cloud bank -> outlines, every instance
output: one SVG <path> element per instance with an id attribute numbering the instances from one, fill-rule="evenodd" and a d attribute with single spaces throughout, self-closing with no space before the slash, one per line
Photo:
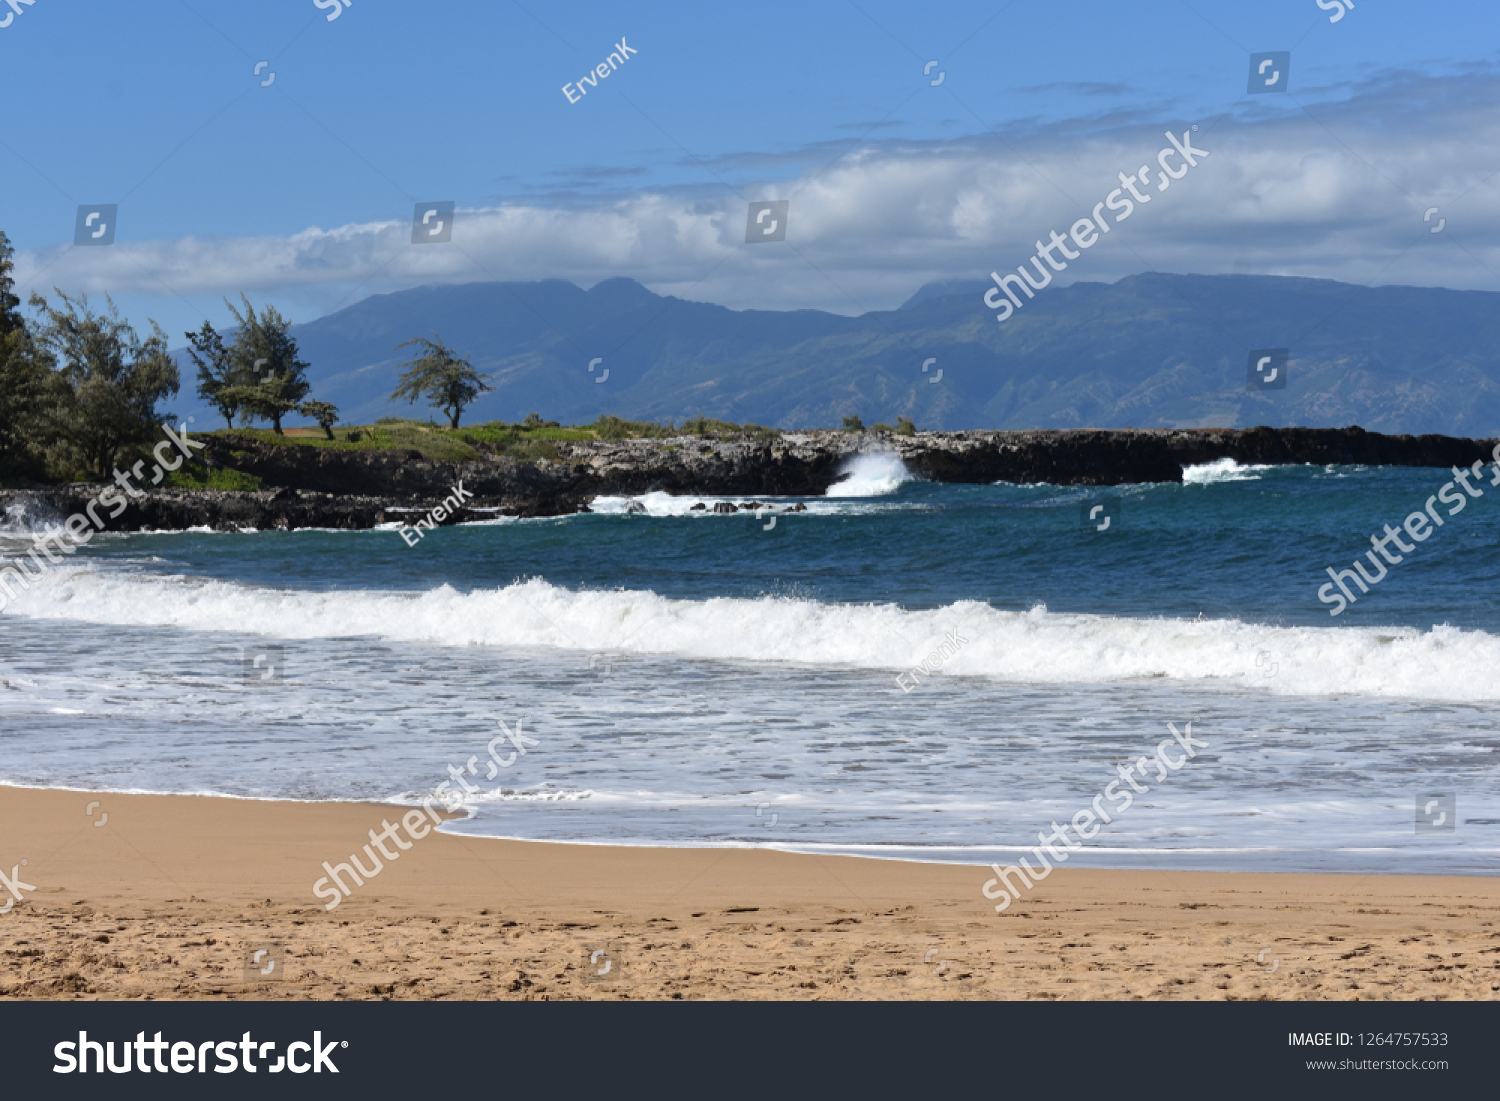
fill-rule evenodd
<path id="1" fill-rule="evenodd" d="M 1153 161 L 1167 131 L 1201 127 L 1193 142 L 1211 153 L 1199 167 L 1071 266 L 1059 280 L 1111 281 L 1141 271 L 1279 274 L 1322 277 L 1369 285 L 1402 284 L 1500 290 L 1500 116 L 1500 76 L 1488 68 L 1446 78 L 1391 73 L 1351 86 L 1244 106 L 1217 119 L 1163 117 L 1153 125 L 1077 120 L 1076 124 L 981 133 L 949 141 L 866 140 L 829 167 L 706 199 L 702 192 L 649 191 L 565 208 L 532 201 L 458 211 L 451 244 L 412 245 L 410 219 L 307 229 L 292 236 L 125 241 L 105 250 L 60 246 L 18 254 L 19 283 L 111 294 L 237 294 L 333 301 L 423 284 L 562 278 L 587 286 L 615 275 L 636 278 L 656 291 L 741 308 L 818 308 L 850 314 L 897 305 L 922 282 L 1015 269 L 1054 228 L 1063 233 L 1125 174 Z M 789 228 L 785 243 L 745 244 L 747 200 L 790 199 Z"/>

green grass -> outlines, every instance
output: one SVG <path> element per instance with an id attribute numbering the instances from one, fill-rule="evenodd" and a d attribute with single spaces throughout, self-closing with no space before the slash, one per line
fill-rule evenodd
<path id="1" fill-rule="evenodd" d="M 611 415 L 601 415 L 594 423 L 586 427 L 601 439 L 663 438 L 677 435 L 678 431 L 670 421 L 664 425 L 647 422 L 633 422 Z"/>
<path id="2" fill-rule="evenodd" d="M 400 422 L 357 427 L 338 427 L 333 430 L 335 439 L 331 440 L 320 434 L 316 436 L 278 436 L 270 429 L 250 429 L 218 430 L 211 434 L 219 436 L 235 435 L 251 438 L 269 445 L 283 447 L 309 447 L 345 451 L 415 450 L 430 461 L 445 462 L 471 461 L 481 457 L 481 452 L 461 439 L 464 429 L 457 433 L 418 422 Z"/>
<path id="3" fill-rule="evenodd" d="M 502 456 L 525 462 L 559 459 L 556 443 L 599 440 L 656 439 L 685 435 L 723 439 L 739 438 L 748 434 L 757 441 L 773 440 L 781 436 L 777 430 L 751 424 L 742 427 L 733 423 L 698 417 L 678 427 L 604 415 L 588 426 L 565 426 L 533 416 L 520 423 L 494 421 L 452 429 L 428 422 L 392 417 L 382 418 L 373 425 L 335 427 L 332 441 L 323 436 L 279 436 L 267 428 L 219 429 L 206 435 L 247 437 L 276 447 L 308 447 L 347 451 L 414 450 L 430 461 L 452 463 L 478 460 L 487 456 Z"/>
<path id="4" fill-rule="evenodd" d="M 737 436 L 744 431 L 738 424 L 704 417 L 700 415 L 685 422 L 682 428 L 682 434 L 725 439 Z"/>
<path id="5" fill-rule="evenodd" d="M 500 445 L 522 439 L 561 442 L 585 441 L 600 438 L 589 427 L 566 427 L 550 424 L 535 427 L 496 421 L 457 430 L 454 434 L 460 437 L 471 437 L 477 441 L 496 445 Z"/>
<path id="6" fill-rule="evenodd" d="M 235 491 L 256 491 L 262 488 L 262 482 L 258 477 L 235 470 L 220 468 L 208 468 L 199 463 L 194 462 L 185 465 L 177 471 L 167 473 L 166 484 L 178 488 Z"/>
<path id="7" fill-rule="evenodd" d="M 526 427 L 495 422 L 454 430 L 427 423 L 386 418 L 374 425 L 335 427 L 333 441 L 323 436 L 279 436 L 269 429 L 216 430 L 212 435 L 248 437 L 276 447 L 307 447 L 345 451 L 416 450 L 425 460 L 448 463 L 480 460 L 487 455 L 509 456 L 520 461 L 559 460 L 556 442 L 593 440 L 600 437 L 589 428 L 566 428 L 554 425 Z"/>

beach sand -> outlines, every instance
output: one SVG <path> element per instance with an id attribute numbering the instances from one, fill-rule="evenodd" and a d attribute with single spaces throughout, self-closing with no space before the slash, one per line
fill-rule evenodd
<path id="1" fill-rule="evenodd" d="M 0 788 L 0 871 L 18 864 L 25 900 L 0 917 L 0 995 L 12 998 L 331 999 L 679 999 L 1492 999 L 1500 996 L 1500 878 L 1058 870 L 1002 916 L 980 894 L 988 868 L 800 855 L 749 849 L 655 849 L 516 842 L 428 834 L 330 913 L 311 891 L 325 860 L 336 864 L 409 808 Z"/>

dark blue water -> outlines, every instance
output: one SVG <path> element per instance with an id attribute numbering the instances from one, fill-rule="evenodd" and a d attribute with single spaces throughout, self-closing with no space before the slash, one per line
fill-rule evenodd
<path id="1" fill-rule="evenodd" d="M 144 536 L 100 546 L 99 558 L 161 557 L 160 569 L 271 587 L 324 590 L 349 588 L 353 569 L 360 587 L 419 591 L 445 584 L 467 592 L 540 576 L 563 588 L 636 588 L 683 600 L 793 592 L 818 601 L 895 603 L 907 608 L 932 608 L 970 599 L 1017 611 L 1044 604 L 1053 611 L 1138 616 L 1230 617 L 1260 622 L 1324 625 L 1332 606 L 1317 599 L 1329 565 L 1344 570 L 1386 523 L 1398 525 L 1452 478 L 1449 472 L 1424 468 L 1282 467 L 1224 473 L 1206 484 L 1129 486 L 1103 490 L 1041 486 L 948 486 L 911 481 L 881 498 L 812 503 L 824 512 L 780 516 L 773 530 L 764 531 L 767 516 L 597 514 L 505 526 L 503 539 L 488 525 L 440 529 L 411 549 L 393 534 L 359 535 L 328 531 L 263 533 L 251 540 L 204 534 Z M 1434 533 L 1370 595 L 1342 613 L 1342 621 L 1500 630 L 1500 488 L 1494 488 Z M 1114 521 L 1103 535 L 1083 527 L 1084 506 L 1103 501 Z"/>
<path id="2" fill-rule="evenodd" d="M 862 496 L 808 500 L 807 513 L 691 513 L 693 498 L 643 497 L 648 514 L 627 515 L 625 500 L 599 500 L 594 515 L 444 528 L 409 548 L 394 531 L 143 535 L 101 538 L 0 615 L 0 779 L 21 784 L 307 798 L 418 800 L 487 747 L 500 722 L 523 721 L 540 743 L 472 795 L 467 830 L 509 836 L 663 844 L 758 844 L 986 862 L 1026 846 L 1050 821 L 1070 818 L 1132 761 L 1188 722 L 1213 746 L 1139 796 L 1074 862 L 1130 866 L 1492 872 L 1500 846 L 1495 754 L 1500 748 L 1500 487 L 1468 502 L 1339 616 L 1317 597 L 1328 567 L 1347 568 L 1386 523 L 1399 525 L 1452 477 L 1436 469 L 1321 467 L 1195 469 L 1188 483 L 1107 489 L 899 484 L 888 460 L 871 460 L 852 480 Z M 1423 829 L 1420 809 L 1436 794 L 1454 803 L 1444 829 Z"/>

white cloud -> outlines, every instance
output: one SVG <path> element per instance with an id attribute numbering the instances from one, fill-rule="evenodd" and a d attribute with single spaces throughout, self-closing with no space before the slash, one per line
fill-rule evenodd
<path id="1" fill-rule="evenodd" d="M 360 295 L 426 283 L 565 278 L 585 285 L 624 274 L 666 293 L 743 308 L 821 308 L 843 313 L 894 306 L 927 279 L 984 275 L 1028 261 L 1037 238 L 1066 229 L 1118 185 L 1117 173 L 1155 162 L 1169 126 L 1180 132 L 1191 123 L 1165 117 L 1159 125 L 1089 129 L 1084 120 L 1038 133 L 975 136 L 948 142 L 883 141 L 864 145 L 818 175 L 764 185 L 746 195 L 792 200 L 786 244 L 744 245 L 745 205 L 737 196 L 716 200 L 658 191 L 582 208 L 515 205 L 459 212 L 452 245 L 411 246 L 409 222 L 386 222 L 308 229 L 289 237 L 161 240 L 69 253 L 62 246 L 18 255 L 18 282 L 116 294 L 236 294 L 333 298 L 361 286 Z M 1194 143 L 1212 152 L 1199 167 L 1136 213 L 1058 279 L 1108 281 L 1142 270 L 1295 274 L 1364 283 L 1400 283 L 1500 290 L 1500 117 L 1491 109 L 1500 79 L 1488 75 L 1373 80 L 1346 98 L 1320 103 L 1252 103 L 1242 114 L 1204 125 Z M 1447 219 L 1443 235 L 1428 234 L 1421 216 L 1432 205 Z"/>

